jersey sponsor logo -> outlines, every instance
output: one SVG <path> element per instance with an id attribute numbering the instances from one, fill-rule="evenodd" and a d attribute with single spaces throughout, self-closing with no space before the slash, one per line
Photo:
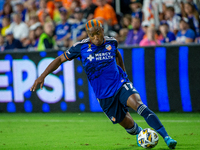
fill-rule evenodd
<path id="1" fill-rule="evenodd" d="M 111 50 L 112 49 L 111 45 L 107 44 L 106 46 L 105 44 L 105 48 L 108 50 Z"/>
<path id="2" fill-rule="evenodd" d="M 111 52 L 107 52 L 105 53 L 99 53 L 95 54 L 95 57 L 97 61 L 102 60 L 106 60 L 115 58 L 111 55 Z"/>
<path id="3" fill-rule="evenodd" d="M 93 55 L 91 54 L 86 58 L 89 60 L 91 61 L 89 62 L 93 61 L 93 59 L 97 61 L 106 60 L 115 58 L 111 55 L 111 52 L 107 52 L 105 53 L 98 53 Z"/>
<path id="4" fill-rule="evenodd" d="M 91 55 L 88 55 L 90 56 L 86 58 L 89 60 L 90 60 L 90 62 L 95 58 Z"/>

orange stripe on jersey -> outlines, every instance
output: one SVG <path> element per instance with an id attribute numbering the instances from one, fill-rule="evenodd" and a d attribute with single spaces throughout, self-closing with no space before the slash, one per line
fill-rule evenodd
<path id="1" fill-rule="evenodd" d="M 72 60 L 70 59 L 69 59 L 67 55 L 66 56 L 66 52 L 64 52 L 65 57 L 69 60 Z"/>

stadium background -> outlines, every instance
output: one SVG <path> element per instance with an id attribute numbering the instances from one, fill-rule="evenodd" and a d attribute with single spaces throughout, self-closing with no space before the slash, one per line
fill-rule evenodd
<path id="1" fill-rule="evenodd" d="M 91 87 L 88 82 L 86 75 L 78 59 L 65 63 L 50 75 L 45 81 L 45 87 L 43 90 L 37 89 L 36 92 L 30 92 L 30 88 L 36 78 L 54 58 L 62 54 L 64 51 L 55 51 L 27 52 L 24 51 L 20 52 L 2 52 L 0 56 L 0 111 L 3 112 L 85 112 L 100 112 L 102 111 L 94 94 Z M 179 45 L 175 46 L 169 45 L 168 46 L 152 47 L 120 47 L 119 50 L 123 57 L 126 68 L 129 78 L 141 95 L 143 102 L 149 106 L 149 108 L 155 111 L 166 112 L 174 111 L 185 112 L 200 111 L 200 102 L 198 99 L 200 74 L 199 45 Z"/>

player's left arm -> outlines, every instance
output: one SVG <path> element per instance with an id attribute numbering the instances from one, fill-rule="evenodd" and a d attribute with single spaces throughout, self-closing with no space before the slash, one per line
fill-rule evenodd
<path id="1" fill-rule="evenodd" d="M 124 72 L 126 72 L 124 63 L 123 62 L 122 56 L 121 55 L 119 51 L 117 49 L 116 54 L 116 59 L 117 65 L 118 65 L 122 68 Z"/>

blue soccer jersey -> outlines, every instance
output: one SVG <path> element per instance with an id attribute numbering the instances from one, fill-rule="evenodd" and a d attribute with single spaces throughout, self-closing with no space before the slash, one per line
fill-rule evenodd
<path id="1" fill-rule="evenodd" d="M 91 43 L 89 39 L 90 38 L 85 39 L 80 42 L 75 43 L 71 48 L 64 53 L 65 58 L 69 60 L 79 57 L 82 63 L 83 67 L 85 71 L 96 96 L 99 99 L 104 99 L 110 97 L 112 97 L 123 84 L 125 82 L 129 81 L 127 77 L 127 74 L 117 65 L 115 57 L 116 57 L 117 45 L 118 47 L 117 41 L 113 38 L 112 38 L 105 36 L 104 38 L 104 42 L 101 46 L 97 46 Z"/>
<path id="2" fill-rule="evenodd" d="M 185 33 L 181 33 L 183 32 L 179 31 L 176 36 L 176 41 L 179 43 L 185 43 L 185 42 L 187 38 L 192 39 L 193 39 L 194 42 L 195 38 L 195 32 L 191 29 L 187 29 Z"/>
<path id="3" fill-rule="evenodd" d="M 57 39 L 55 40 L 62 40 L 69 32 L 70 34 L 70 26 L 67 22 L 64 24 L 59 24 L 57 25 L 55 30 L 56 32 Z"/>

